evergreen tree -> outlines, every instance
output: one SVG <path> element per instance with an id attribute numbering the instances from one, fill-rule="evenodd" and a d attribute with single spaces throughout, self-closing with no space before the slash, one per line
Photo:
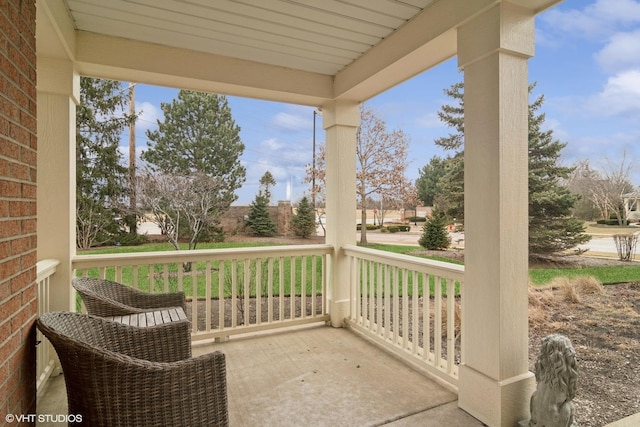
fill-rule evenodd
<path id="1" fill-rule="evenodd" d="M 86 248 L 112 240 L 120 231 L 120 225 L 116 218 L 125 216 L 125 201 L 129 193 L 128 169 L 124 164 L 123 157 L 118 148 L 121 134 L 131 121 L 135 120 L 135 115 L 127 115 L 128 96 L 121 82 L 109 80 L 82 77 L 80 81 L 80 102 L 76 109 L 76 217 L 77 247 Z"/>
<path id="2" fill-rule="evenodd" d="M 584 222 L 570 215 L 579 198 L 576 194 L 571 193 L 568 187 L 561 185 L 560 181 L 568 179 L 574 168 L 559 165 L 561 151 L 567 144 L 553 139 L 552 130 L 542 131 L 541 126 L 545 118 L 544 113 L 537 113 L 544 101 L 544 96 L 539 96 L 529 107 L 529 250 L 531 254 L 543 254 L 557 252 L 573 248 L 588 241 L 591 237 L 584 233 L 585 229 Z"/>
<path id="3" fill-rule="evenodd" d="M 260 178 L 260 188 L 256 197 L 250 205 L 250 211 L 246 223 L 254 235 L 262 237 L 270 237 L 276 234 L 277 228 L 269 213 L 270 193 L 269 187 L 276 183 L 271 173 L 268 171 Z"/>
<path id="4" fill-rule="evenodd" d="M 447 227 L 446 218 L 443 212 L 433 211 L 431 216 L 427 217 L 426 221 L 423 227 L 423 233 L 418 241 L 419 245 L 429 250 L 443 250 L 449 247 L 450 243 L 450 238 L 447 231 Z"/>
<path id="5" fill-rule="evenodd" d="M 434 200 L 438 193 L 438 184 L 440 180 L 445 174 L 446 160 L 434 155 L 427 165 L 423 166 L 419 171 L 419 177 L 416 181 L 417 194 L 418 198 L 426 206 L 433 206 Z"/>
<path id="6" fill-rule="evenodd" d="M 240 138 L 240 128 L 233 120 L 226 96 L 182 90 L 171 103 L 160 103 L 164 114 L 164 121 L 158 120 L 158 130 L 147 131 L 148 148 L 141 156 L 149 165 L 153 172 L 166 176 L 179 176 L 201 180 L 207 177 L 210 182 L 203 184 L 203 188 L 216 188 L 209 194 L 203 195 L 207 201 L 206 217 L 199 215 L 185 215 L 198 223 L 189 224 L 191 248 L 211 229 L 215 229 L 220 217 L 237 198 L 235 192 L 244 183 L 246 172 L 240 161 L 244 146 Z M 175 200 L 171 203 L 182 206 L 189 206 L 188 200 L 193 199 L 193 195 L 184 191 L 185 203 Z"/>
<path id="7" fill-rule="evenodd" d="M 297 212 L 291 219 L 291 230 L 298 236 L 305 238 L 315 235 L 316 231 L 315 213 L 313 207 L 306 196 L 299 201 Z"/>
<path id="8" fill-rule="evenodd" d="M 559 165 L 560 152 L 567 144 L 553 139 L 552 130 L 542 132 L 541 126 L 545 118 L 544 114 L 538 112 L 544 100 L 544 96 L 539 96 L 529 107 L 529 252 L 533 255 L 557 252 L 571 248 L 588 241 L 590 237 L 584 233 L 585 228 L 583 222 L 571 216 L 571 211 L 579 198 L 562 185 L 562 181 L 568 178 L 573 169 Z M 434 142 L 445 149 L 453 150 L 455 154 L 447 160 L 447 171 L 437 184 L 441 194 L 435 198 L 434 205 L 451 216 L 461 220 L 464 209 L 464 162 L 463 158 L 464 142 L 464 120 L 463 83 L 457 83 L 444 92 L 458 102 L 453 106 L 445 105 L 438 114 L 441 120 L 457 131 L 447 137 L 440 138 Z M 529 91 L 533 90 L 535 84 L 530 86 Z"/>

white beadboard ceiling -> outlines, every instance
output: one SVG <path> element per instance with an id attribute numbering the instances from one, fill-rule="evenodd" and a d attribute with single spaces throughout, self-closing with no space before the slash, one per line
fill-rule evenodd
<path id="1" fill-rule="evenodd" d="M 67 7 L 75 28 L 79 30 L 197 51 L 328 75 L 334 75 L 405 24 L 435 0 L 66 0 Z"/>

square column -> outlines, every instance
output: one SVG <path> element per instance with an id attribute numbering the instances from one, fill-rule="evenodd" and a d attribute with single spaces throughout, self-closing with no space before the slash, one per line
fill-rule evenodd
<path id="1" fill-rule="evenodd" d="M 359 103 L 351 101 L 335 101 L 330 104 L 323 106 L 323 126 L 326 132 L 326 233 L 326 243 L 334 246 L 333 263 L 330 267 L 328 279 L 329 285 L 329 308 L 332 327 L 342 327 L 350 305 L 350 278 L 347 260 L 341 253 L 340 249 L 344 244 L 356 244 L 356 226 L 354 215 L 356 208 L 356 140 L 357 128 L 360 123 Z"/>
<path id="2" fill-rule="evenodd" d="M 459 407 L 490 426 L 513 426 L 521 419 L 528 417 L 530 396 L 535 386 L 533 374 L 528 371 L 528 89 L 527 60 L 533 55 L 534 39 L 534 12 L 502 1 L 463 25 L 458 31 L 459 66 L 464 69 L 465 145 L 465 275 L 462 342 L 464 354 L 459 376 Z"/>
<path id="3" fill-rule="evenodd" d="M 38 114 L 37 125 L 38 140 L 37 161 L 37 215 L 38 259 L 55 259 L 60 261 L 55 274 L 51 279 L 51 288 L 50 293 L 51 311 L 75 311 L 75 301 L 71 286 L 71 259 L 76 253 L 76 112 L 75 105 L 79 103 L 80 79 L 71 61 L 37 57 L 38 74 L 37 93 Z"/>

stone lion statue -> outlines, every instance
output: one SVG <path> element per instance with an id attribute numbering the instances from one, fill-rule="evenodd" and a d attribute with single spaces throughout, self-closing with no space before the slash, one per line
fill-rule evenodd
<path id="1" fill-rule="evenodd" d="M 575 351 L 569 339 L 561 335 L 553 334 L 546 337 L 542 340 L 541 351 L 535 365 L 535 376 L 537 383 L 537 387 L 532 396 L 530 402 L 531 418 L 529 422 L 529 427 L 568 427 L 575 426 L 574 419 L 574 407 L 572 401 L 576 393 L 577 385 L 577 367 Z"/>

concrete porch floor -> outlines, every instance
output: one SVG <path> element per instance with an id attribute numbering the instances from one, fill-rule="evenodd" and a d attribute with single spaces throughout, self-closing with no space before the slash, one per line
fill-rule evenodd
<path id="1" fill-rule="evenodd" d="M 392 356 L 374 346 L 348 330 L 321 326 L 314 326 L 293 331 L 279 332 L 256 337 L 236 338 L 224 343 L 195 344 L 193 350 L 194 357 L 217 349 L 226 354 L 230 425 L 235 426 L 430 426 L 472 427 L 484 425 L 457 407 L 457 396 Z M 66 414 L 66 398 L 63 375 L 52 379 L 38 402 L 38 414 Z M 40 423 L 43 427 L 50 424 Z"/>

